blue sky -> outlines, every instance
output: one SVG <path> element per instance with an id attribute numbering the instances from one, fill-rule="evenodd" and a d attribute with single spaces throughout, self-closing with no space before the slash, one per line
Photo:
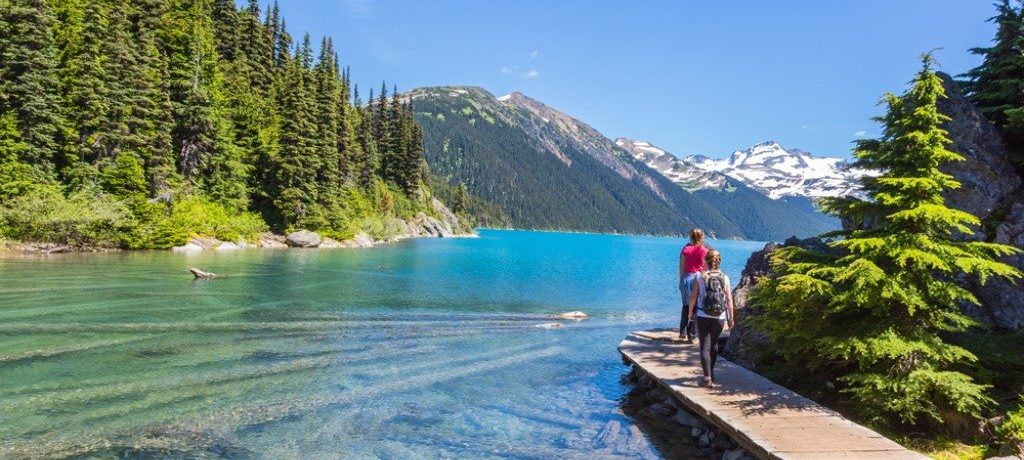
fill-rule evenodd
<path id="1" fill-rule="evenodd" d="M 901 92 L 919 66 L 919 54 L 935 48 L 943 71 L 958 75 L 980 61 L 967 51 L 970 47 L 987 45 L 994 33 L 990 0 L 922 0 L 666 1 L 514 1 L 278 0 L 290 32 L 297 37 L 308 30 L 317 44 L 324 33 L 333 36 L 343 64 L 351 65 L 354 79 L 359 85 L 379 87 L 382 78 L 402 90 L 427 85 L 476 85 L 499 95 L 516 90 L 589 123 L 610 138 L 624 136 L 648 140 L 679 155 L 702 154 L 719 157 L 769 138 L 819 155 L 848 156 L 852 140 L 879 132 L 870 118 L 881 113 L 876 103 L 885 91 Z"/>

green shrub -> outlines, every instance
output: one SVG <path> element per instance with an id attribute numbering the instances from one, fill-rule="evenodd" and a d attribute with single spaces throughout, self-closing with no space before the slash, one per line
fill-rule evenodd
<path id="1" fill-rule="evenodd" d="M 107 194 L 87 191 L 77 191 L 66 197 L 56 186 L 39 186 L 25 194 L 7 200 L 0 208 L 0 232 L 4 237 L 22 241 L 50 242 L 82 247 L 121 247 L 125 241 L 125 236 L 130 234 L 136 223 L 128 207 L 122 202 Z"/>
<path id="2" fill-rule="evenodd" d="M 1022 396 L 1021 406 L 1017 409 L 1008 413 L 1006 421 L 999 427 L 999 434 L 1005 444 L 1016 450 L 1016 454 L 1020 455 L 1024 455 L 1024 396 Z"/>
<path id="3" fill-rule="evenodd" d="M 190 195 L 176 199 L 171 206 L 171 212 L 167 223 L 160 224 L 169 226 L 166 231 L 179 235 L 184 234 L 188 236 L 210 236 L 224 241 L 255 240 L 259 234 L 267 231 L 267 225 L 257 214 L 249 212 L 239 212 L 231 211 L 224 206 L 197 195 Z"/>

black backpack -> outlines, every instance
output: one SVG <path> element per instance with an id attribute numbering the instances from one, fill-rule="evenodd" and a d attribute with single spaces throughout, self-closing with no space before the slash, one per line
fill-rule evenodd
<path id="1" fill-rule="evenodd" d="M 717 270 L 707 272 L 705 276 L 705 297 L 703 305 L 701 309 L 706 315 L 718 317 L 727 309 L 727 289 L 725 276 L 723 272 Z"/>

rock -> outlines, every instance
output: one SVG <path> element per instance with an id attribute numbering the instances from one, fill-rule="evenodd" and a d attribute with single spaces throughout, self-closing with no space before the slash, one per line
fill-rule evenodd
<path id="1" fill-rule="evenodd" d="M 68 245 L 55 243 L 25 243 L 18 245 L 18 251 L 22 253 L 37 254 L 57 254 L 73 252 L 74 248 Z"/>
<path id="2" fill-rule="evenodd" d="M 672 417 L 676 413 L 676 409 L 674 407 L 665 405 L 661 403 L 653 403 L 646 409 L 648 414 L 653 417 L 667 418 Z"/>
<path id="3" fill-rule="evenodd" d="M 232 242 L 231 242 L 223 242 L 214 249 L 219 250 L 237 250 L 242 248 L 237 244 Z"/>
<path id="4" fill-rule="evenodd" d="M 744 449 L 736 447 L 738 448 L 728 450 L 723 453 L 722 460 L 739 460 L 743 458 L 746 453 Z"/>
<path id="5" fill-rule="evenodd" d="M 733 445 L 732 441 L 726 436 L 718 436 L 713 439 L 712 446 L 716 451 L 724 451 L 731 448 Z"/>
<path id="6" fill-rule="evenodd" d="M 191 242 L 189 242 L 181 246 L 177 246 L 172 248 L 172 252 L 197 252 L 205 250 L 203 247 Z"/>
<path id="7" fill-rule="evenodd" d="M 948 163 L 939 168 L 952 175 L 963 185 L 958 189 L 946 192 L 947 204 L 984 219 L 1004 202 L 1022 183 L 1021 177 L 1017 174 L 1009 160 L 1009 154 L 998 131 L 962 93 L 952 78 L 940 73 L 948 97 L 938 100 L 939 111 L 952 118 L 943 125 L 952 141 L 950 149 L 964 156 L 966 161 Z"/>
<path id="8" fill-rule="evenodd" d="M 260 235 L 257 244 L 259 248 L 281 249 L 289 247 L 285 243 L 285 237 L 271 233 L 265 233 Z"/>
<path id="9" fill-rule="evenodd" d="M 564 327 L 564 325 L 560 323 L 541 323 L 543 324 L 538 324 L 534 327 L 536 327 L 544 329 L 556 329 Z"/>
<path id="10" fill-rule="evenodd" d="M 691 428 L 691 437 L 696 438 L 697 438 L 703 435 L 704 431 L 704 430 L 695 426 Z"/>
<path id="11" fill-rule="evenodd" d="M 684 410 L 679 410 L 673 418 L 678 425 L 694 428 L 700 424 L 700 420 L 695 416 L 688 411 Z"/>
<path id="12" fill-rule="evenodd" d="M 310 248 L 317 247 L 321 244 L 322 240 L 321 236 L 315 232 L 304 230 L 298 230 L 300 231 L 293 232 L 287 235 L 285 242 L 289 247 L 302 248 Z"/>
<path id="13" fill-rule="evenodd" d="M 698 439 L 698 445 L 702 447 L 709 446 L 711 442 L 711 438 L 710 437 L 709 432 L 704 432 Z"/>
<path id="14" fill-rule="evenodd" d="M 187 244 L 193 244 L 200 247 L 204 250 L 214 249 L 220 246 L 222 243 L 221 241 L 215 238 L 211 237 L 190 237 Z"/>
<path id="15" fill-rule="evenodd" d="M 189 271 L 193 274 L 195 278 L 200 279 L 211 279 L 217 276 L 215 273 L 203 271 L 197 268 L 190 268 Z"/>
<path id="16" fill-rule="evenodd" d="M 445 237 L 449 237 L 454 236 L 451 226 L 433 217 L 427 215 L 421 211 L 411 220 L 410 225 L 419 228 L 419 233 L 424 236 Z"/>
<path id="17" fill-rule="evenodd" d="M 361 232 L 354 236 L 353 239 L 347 241 L 350 246 L 348 247 L 363 248 L 370 248 L 374 246 L 374 239 L 366 233 Z"/>
<path id="18" fill-rule="evenodd" d="M 321 248 L 341 248 L 345 246 L 342 243 L 336 240 L 326 237 L 324 237 L 318 247 Z"/>
<path id="19" fill-rule="evenodd" d="M 554 318 L 563 319 L 572 319 L 579 320 L 584 319 L 589 316 L 581 311 L 573 311 L 571 312 L 566 312 L 551 316 Z"/>
<path id="20" fill-rule="evenodd" d="M 760 312 L 755 309 L 747 307 L 747 301 L 751 291 L 760 278 L 774 275 L 769 262 L 769 258 L 780 246 L 774 243 L 767 243 L 763 249 L 752 254 L 741 273 L 740 281 L 733 291 L 734 306 L 736 314 L 735 326 L 730 332 L 725 346 L 722 350 L 722 355 L 733 362 L 750 369 L 754 368 L 753 356 L 755 351 L 767 345 L 767 338 L 751 329 L 744 319 L 756 316 Z"/>
<path id="21" fill-rule="evenodd" d="M 440 201 L 436 198 L 432 198 L 431 203 L 434 210 L 440 215 L 443 222 L 451 233 L 461 232 L 461 223 L 456 215 Z"/>

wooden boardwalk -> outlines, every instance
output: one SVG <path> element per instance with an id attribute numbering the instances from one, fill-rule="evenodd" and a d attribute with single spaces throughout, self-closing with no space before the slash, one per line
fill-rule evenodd
<path id="1" fill-rule="evenodd" d="M 871 430 L 847 420 L 837 413 L 772 382 L 761 376 L 719 357 L 716 367 L 717 388 L 709 389 L 697 386 L 702 378 L 698 346 L 672 342 L 676 330 L 634 331 L 618 347 L 625 361 L 635 365 L 644 372 L 652 376 L 676 395 L 687 408 L 717 426 L 753 454 L 765 459 L 926 459 L 923 455 L 909 450 Z"/>

